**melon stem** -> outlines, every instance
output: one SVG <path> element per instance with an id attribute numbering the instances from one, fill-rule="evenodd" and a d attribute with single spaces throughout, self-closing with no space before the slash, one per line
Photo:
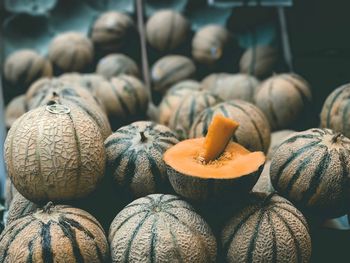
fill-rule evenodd
<path id="1" fill-rule="evenodd" d="M 142 132 L 138 132 L 140 133 L 141 141 L 142 142 L 146 142 L 147 141 L 147 137 L 145 135 L 143 131 L 140 131 Z"/>
<path id="2" fill-rule="evenodd" d="M 54 205 L 52 201 L 50 201 L 43 207 L 43 211 L 46 213 L 51 213 L 51 209 L 52 209 Z"/>
<path id="3" fill-rule="evenodd" d="M 339 138 L 343 135 L 341 133 L 337 133 L 333 136 L 332 141 L 332 143 L 337 143 Z"/>
<path id="4" fill-rule="evenodd" d="M 215 160 L 220 157 L 220 155 L 224 152 L 239 124 L 231 119 L 225 117 L 221 115 L 215 115 L 208 129 L 208 132 L 205 138 L 204 143 L 204 150 L 197 159 L 203 163 L 208 163 Z"/>

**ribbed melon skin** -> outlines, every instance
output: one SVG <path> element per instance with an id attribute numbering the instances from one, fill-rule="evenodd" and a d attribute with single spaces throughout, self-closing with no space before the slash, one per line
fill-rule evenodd
<path id="1" fill-rule="evenodd" d="M 349 177 L 350 165 L 349 161 L 350 147 L 350 139 L 341 135 L 335 142 L 331 142 L 336 135 L 332 130 L 326 129 L 311 129 L 306 131 L 295 133 L 282 143 L 276 151 L 272 159 L 270 174 L 274 188 L 283 196 L 294 203 L 299 208 L 303 211 L 325 217 L 336 217 L 345 214 L 348 208 L 350 198 L 349 185 Z"/>
<path id="2" fill-rule="evenodd" d="M 9 207 L 8 211 L 7 220 L 6 224 L 8 225 L 12 223 L 14 221 L 28 214 L 35 212 L 39 207 L 39 206 L 25 198 L 21 194 L 17 192 L 12 201 Z"/>
<path id="3" fill-rule="evenodd" d="M 168 55 L 163 57 L 156 61 L 152 67 L 151 72 L 151 78 L 154 90 L 158 92 L 164 93 L 174 84 L 180 81 L 193 77 L 196 71 L 196 67 L 192 60 L 184 56 L 178 55 Z"/>
<path id="4" fill-rule="evenodd" d="M 110 54 L 102 58 L 101 59 L 98 63 L 96 69 L 96 73 L 101 75 L 108 79 L 124 74 L 130 75 L 138 77 L 139 75 L 139 70 L 137 65 L 135 61 L 134 61 L 129 57 L 123 54 L 116 53 L 114 54 Z"/>
<path id="5" fill-rule="evenodd" d="M 251 151 L 260 151 L 267 152 L 270 144 L 270 127 L 268 121 L 265 116 L 257 107 L 250 103 L 239 100 L 232 100 L 232 101 L 220 103 L 203 111 L 195 120 L 192 125 L 189 135 L 190 138 L 194 138 L 203 137 L 207 134 L 208 128 L 214 116 L 220 114 L 226 117 L 230 118 L 239 123 L 239 126 L 232 138 L 236 142 L 242 145 Z"/>
<path id="6" fill-rule="evenodd" d="M 311 90 L 307 82 L 301 76 L 294 74 L 279 74 L 271 77 L 264 81 L 258 88 L 255 98 L 255 103 L 264 113 L 268 119 L 272 130 L 278 130 L 290 128 L 298 124 L 302 119 L 303 115 L 306 115 L 312 100 Z"/>
<path id="7" fill-rule="evenodd" d="M 218 97 L 209 92 L 196 91 L 186 96 L 176 109 L 172 115 L 169 121 L 169 127 L 177 133 L 180 139 L 187 139 L 189 136 L 190 129 L 196 118 L 201 112 L 214 105 L 215 105 L 221 101 Z"/>
<path id="8" fill-rule="evenodd" d="M 350 137 L 350 124 L 349 119 L 350 115 L 349 110 L 350 102 L 349 104 L 350 88 L 350 84 L 346 84 L 336 89 L 329 95 L 325 101 L 320 115 L 321 125 L 322 128 L 328 128 L 338 132 L 342 132 L 345 136 Z"/>
<path id="9" fill-rule="evenodd" d="M 271 141 L 269 149 L 266 156 L 267 156 L 268 159 L 271 160 L 275 152 L 281 143 L 285 140 L 296 131 L 292 130 L 279 130 L 281 131 L 276 131 L 271 133 Z"/>
<path id="10" fill-rule="evenodd" d="M 105 142 L 108 172 L 113 176 L 117 185 L 134 197 L 139 197 L 154 193 L 167 193 L 171 191 L 171 187 L 169 183 L 165 164 L 162 158 L 164 152 L 169 148 L 177 143 L 178 141 L 174 133 L 168 128 L 162 125 L 157 124 L 153 122 L 143 121 L 139 121 L 123 127 L 119 129 L 108 138 Z M 146 137 L 146 141 L 142 141 L 141 132 Z"/>
<path id="11" fill-rule="evenodd" d="M 0 238 L 0 262 L 9 263 L 15 262 L 22 263 L 34 262 L 39 263 L 62 262 L 81 262 L 102 263 L 109 262 L 109 254 L 108 243 L 104 232 L 101 226 L 94 217 L 82 210 L 67 206 L 56 206 L 51 208 L 50 212 L 46 212 L 41 209 L 34 213 L 23 217 L 14 221 L 6 227 Z"/>
<path id="12" fill-rule="evenodd" d="M 191 80 L 186 80 L 179 82 L 171 87 L 166 93 L 163 98 L 158 107 L 159 113 L 159 117 L 158 121 L 160 124 L 167 125 L 169 124 L 169 121 L 172 115 L 181 102 L 187 97 L 185 96 L 192 94 L 192 92 L 196 91 L 200 89 L 200 85 L 197 81 Z"/>
<path id="13" fill-rule="evenodd" d="M 116 216 L 111 225 L 109 232 L 109 240 L 111 248 L 111 256 L 113 262 L 132 262 L 136 263 L 140 262 L 180 262 L 189 263 L 216 262 L 216 241 L 208 224 L 196 213 L 191 205 L 176 196 L 160 194 L 154 194 L 136 200 L 128 205 Z"/>
<path id="14" fill-rule="evenodd" d="M 99 128 L 92 118 L 85 113 L 81 108 L 72 104 L 68 107 L 64 105 L 60 106 L 70 110 L 68 112 L 59 114 L 50 112 L 58 104 L 47 106 L 43 106 L 28 112 L 20 117 L 14 124 L 7 135 L 5 143 L 5 160 L 9 177 L 19 192 L 29 200 L 39 202 L 45 202 L 49 200 L 65 200 L 74 199 L 85 196 L 94 190 L 98 181 L 104 176 L 105 160 L 105 151 L 103 143 L 104 139 Z"/>
<path id="15" fill-rule="evenodd" d="M 295 208 L 289 201 L 275 194 L 266 195 L 265 193 L 257 196 L 245 207 L 239 211 L 230 219 L 222 230 L 221 239 L 226 262 L 238 263 L 263 262 L 286 262 L 290 263 L 305 262 L 309 262 L 311 255 L 311 239 L 308 232 L 308 225 L 302 213 Z"/>
<path id="16" fill-rule="evenodd" d="M 23 94 L 13 98 L 6 106 L 5 111 L 5 124 L 7 129 L 9 129 L 17 118 L 18 118 L 22 115 L 27 111 L 27 106 L 25 100 L 25 95 Z"/>

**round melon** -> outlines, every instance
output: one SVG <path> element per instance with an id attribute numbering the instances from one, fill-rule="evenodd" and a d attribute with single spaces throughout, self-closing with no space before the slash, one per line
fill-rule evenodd
<path id="1" fill-rule="evenodd" d="M 278 147 L 272 159 L 270 174 L 273 185 L 278 192 L 292 202 L 303 211 L 324 217 L 336 217 L 344 214 L 348 211 L 350 196 L 348 175 L 350 170 L 349 156 L 350 144 L 350 139 L 340 134 L 328 129 L 311 129 L 305 131 L 293 134 Z"/>
<path id="2" fill-rule="evenodd" d="M 11 224 L 14 221 L 24 216 L 32 213 L 36 211 L 39 207 L 39 206 L 25 198 L 21 194 L 17 192 L 17 193 L 14 197 L 10 205 L 8 210 L 7 221 L 7 225 Z"/>
<path id="3" fill-rule="evenodd" d="M 26 89 L 33 82 L 41 77 L 48 77 L 52 76 L 53 72 L 51 63 L 47 59 L 43 57 L 33 50 L 28 49 L 24 49 L 15 52 L 6 58 L 4 65 L 4 77 L 11 85 L 21 87 L 22 89 Z"/>
<path id="4" fill-rule="evenodd" d="M 239 64 L 240 68 L 240 72 L 243 73 L 250 74 L 259 78 L 262 78 L 271 75 L 278 61 L 279 57 L 278 51 L 274 48 L 269 46 L 254 46 L 247 49 L 243 54 L 240 60 Z"/>
<path id="5" fill-rule="evenodd" d="M 236 132 L 232 137 L 233 141 L 237 142 L 246 148 L 251 151 L 260 151 L 267 152 L 270 144 L 270 126 L 265 116 L 257 107 L 250 103 L 239 100 L 232 100 L 234 101 L 224 102 L 208 108 L 201 112 L 195 119 L 190 130 L 189 135 L 190 138 L 194 138 L 203 137 L 207 134 L 209 125 L 211 122 L 214 116 L 220 114 L 231 119 L 236 121 L 240 124 Z"/>
<path id="6" fill-rule="evenodd" d="M 137 77 L 139 76 L 139 70 L 137 65 L 135 61 L 134 61 L 129 57 L 123 54 L 110 54 L 100 59 L 102 60 L 98 62 L 96 69 L 96 73 L 103 76 L 108 79 L 124 74 L 131 75 Z"/>
<path id="7" fill-rule="evenodd" d="M 212 106 L 220 102 L 219 98 L 212 94 L 208 92 L 199 91 L 195 91 L 190 94 L 186 96 L 178 106 L 173 113 L 169 121 L 169 127 L 177 133 L 179 138 L 183 139 L 188 138 L 191 127 L 197 115 L 198 115 L 203 111 Z"/>
<path id="8" fill-rule="evenodd" d="M 201 82 L 201 86 L 203 90 L 213 89 L 216 85 L 221 85 L 219 84 L 223 83 L 226 78 L 227 77 L 232 75 L 228 73 L 213 73 L 211 74 L 210 74 L 204 78 L 203 78 Z"/>
<path id="9" fill-rule="evenodd" d="M 299 76 L 295 74 L 281 74 L 271 77 L 262 83 L 257 92 L 255 98 L 256 104 L 265 114 L 269 121 L 272 130 L 277 130 L 289 128 L 296 124 L 296 122 L 300 122 L 301 118 L 307 113 L 307 108 L 311 104 L 312 96 L 310 88 L 307 82 Z"/>
<path id="10" fill-rule="evenodd" d="M 236 99 L 247 101 L 253 103 L 255 94 L 257 88 L 260 83 L 255 77 L 245 74 L 216 74 L 218 75 L 213 75 L 213 79 L 207 79 L 205 84 L 206 84 L 204 89 L 209 91 L 216 95 L 224 101 L 228 101 Z"/>
<path id="11" fill-rule="evenodd" d="M 51 101 L 49 104 L 30 111 L 20 117 L 14 124 L 7 135 L 5 143 L 5 160 L 8 174 L 17 190 L 26 198 L 35 202 L 44 202 L 48 200 L 68 200 L 83 197 L 92 192 L 104 174 L 105 158 L 104 139 L 99 128 L 94 120 L 84 111 L 79 107 L 72 104 L 68 106 Z"/>
<path id="12" fill-rule="evenodd" d="M 23 94 L 13 98 L 8 104 L 5 109 L 5 124 L 7 129 L 11 128 L 15 120 L 25 113 L 27 111 L 27 107 L 24 94 Z"/>
<path id="13" fill-rule="evenodd" d="M 129 15 L 120 12 L 114 11 L 107 11 L 109 12 L 102 13 L 93 24 L 90 34 L 91 39 L 97 49 L 108 53 L 118 51 L 128 43 L 127 41 L 130 40 L 130 36 L 133 31 L 134 33 L 134 23 L 132 19 Z"/>
<path id="14" fill-rule="evenodd" d="M 136 200 L 128 205 L 116 216 L 111 225 L 108 237 L 110 244 L 112 262 L 179 262 L 190 263 L 195 262 L 202 263 L 216 262 L 216 256 L 217 250 L 215 238 L 208 224 L 195 211 L 191 205 L 176 196 L 161 194 L 153 194 Z"/>
<path id="15" fill-rule="evenodd" d="M 350 124 L 349 120 L 350 114 L 348 110 L 350 104 L 349 100 L 350 92 L 350 84 L 346 84 L 336 89 L 329 95 L 325 101 L 320 115 L 321 125 L 322 128 L 328 128 L 341 133 L 350 138 Z"/>
<path id="16" fill-rule="evenodd" d="M 162 125 L 147 121 L 139 121 L 123 127 L 114 132 L 105 142 L 107 161 L 107 166 L 109 173 L 111 173 L 116 183 L 120 188 L 126 190 L 132 197 L 140 197 L 148 194 L 170 192 L 171 188 L 167 177 L 166 166 L 162 158 L 164 152 L 170 147 L 177 143 L 178 141 L 174 133 L 168 128 Z"/>
<path id="17" fill-rule="evenodd" d="M 194 91 L 198 91 L 200 89 L 200 85 L 197 81 L 191 80 L 185 80 L 179 82 L 171 87 L 166 93 L 163 98 L 158 107 L 159 113 L 159 117 L 158 121 L 160 124 L 167 125 L 169 124 L 169 121 L 174 111 L 179 105 L 187 96 L 192 94 Z"/>
<path id="18" fill-rule="evenodd" d="M 168 55 L 163 57 L 156 61 L 152 67 L 151 72 L 151 78 L 154 90 L 158 92 L 164 93 L 168 90 L 170 86 L 182 80 L 189 79 L 195 74 L 196 68 L 192 60 L 184 56 L 176 55 Z"/>
<path id="19" fill-rule="evenodd" d="M 162 10 L 154 13 L 148 20 L 146 26 L 146 34 L 147 40 L 150 45 L 151 46 L 159 51 L 165 52 L 166 51 L 171 51 L 175 49 L 185 42 L 189 35 L 190 31 L 190 24 L 186 18 L 180 13 L 172 10 Z"/>
<path id="20" fill-rule="evenodd" d="M 279 130 L 281 131 L 276 131 L 271 133 L 271 141 L 269 149 L 267 153 L 267 157 L 270 161 L 271 160 L 275 152 L 281 143 L 285 140 L 292 134 L 296 131 L 290 130 Z"/>
<path id="21" fill-rule="evenodd" d="M 296 209 L 289 201 L 275 194 L 261 194 L 253 196 L 247 205 L 239 211 L 227 222 L 222 231 L 221 236 L 221 240 L 224 254 L 225 262 L 244 262 L 248 263 L 253 262 L 271 262 L 306 263 L 310 261 L 311 253 L 311 239 L 307 222 L 301 212 Z"/>
<path id="22" fill-rule="evenodd" d="M 48 205 L 32 214 L 23 217 L 14 221 L 8 225 L 0 237 L 0 262 L 14 262 L 19 263 L 34 262 L 38 263 L 59 262 L 84 262 L 99 263 L 108 262 L 109 258 L 109 249 L 107 240 L 104 232 L 97 220 L 88 213 L 79 209 L 67 206 L 53 206 L 51 202 Z"/>
<path id="23" fill-rule="evenodd" d="M 116 121 L 121 121 L 133 119 L 138 117 L 144 114 L 147 110 L 149 99 L 148 91 L 144 85 L 140 80 L 135 77 L 127 75 L 121 75 L 110 80 L 110 85 L 105 85 L 100 87 L 97 91 L 97 96 L 103 103 L 110 118 L 111 122 Z"/>
<path id="24" fill-rule="evenodd" d="M 93 45 L 90 39 L 86 37 L 82 34 L 77 32 L 67 32 L 58 35 L 51 41 L 48 52 L 48 56 L 53 65 L 61 72 L 71 72 L 75 71 L 80 72 L 86 70 L 89 65 L 93 62 L 94 56 L 94 50 Z"/>
<path id="25" fill-rule="evenodd" d="M 224 48 L 228 43 L 230 39 L 230 35 L 229 31 L 225 28 L 221 26 L 213 24 L 211 24 L 203 27 L 198 30 L 195 34 L 192 40 L 192 56 L 194 60 L 202 64 L 209 65 L 215 64 L 219 60 L 224 56 Z"/>

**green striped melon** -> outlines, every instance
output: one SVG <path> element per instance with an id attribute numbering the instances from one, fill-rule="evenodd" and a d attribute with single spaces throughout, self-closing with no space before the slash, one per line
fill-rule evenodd
<path id="1" fill-rule="evenodd" d="M 234 215 L 226 224 L 223 229 L 221 235 L 221 239 L 225 260 L 225 262 L 244 262 L 248 263 L 255 262 L 264 262 L 271 263 L 275 262 L 306 263 L 310 261 L 311 253 L 311 239 L 307 222 L 302 213 L 295 208 L 289 201 L 281 197 L 273 193 L 268 195 L 266 194 L 253 195 L 248 204 Z"/>
<path id="2" fill-rule="evenodd" d="M 12 125 L 16 119 L 17 119 L 27 111 L 27 107 L 24 94 L 23 94 L 13 98 L 7 105 L 5 109 L 5 124 L 7 129 L 11 128 Z"/>
<path id="3" fill-rule="evenodd" d="M 75 199 L 86 196 L 94 190 L 97 184 L 104 175 L 105 159 L 104 139 L 96 122 L 84 111 L 79 107 L 73 104 L 67 105 L 56 103 L 49 103 L 49 105 L 39 107 L 24 114 L 17 120 L 8 132 L 5 143 L 5 159 L 8 175 L 18 191 L 29 200 L 36 202 L 45 202 L 49 200 L 66 200 Z"/>
<path id="4" fill-rule="evenodd" d="M 216 78 L 214 74 L 212 81 L 208 78 L 207 83 L 205 90 L 207 90 L 218 96 L 218 97 L 224 101 L 229 101 L 234 99 L 238 99 L 246 101 L 253 103 L 255 94 L 257 88 L 260 83 L 256 78 L 247 74 L 216 74 Z"/>
<path id="5" fill-rule="evenodd" d="M 247 49 L 243 54 L 240 60 L 239 64 L 240 68 L 240 72 L 243 73 L 250 74 L 256 77 L 261 79 L 267 76 L 271 75 L 278 61 L 279 57 L 278 51 L 274 48 L 270 46 L 263 46 L 257 45 Z"/>
<path id="6" fill-rule="evenodd" d="M 134 30 L 135 25 L 132 19 L 129 15 L 120 12 L 114 11 L 109 11 L 101 14 L 96 20 L 91 28 L 90 37 L 95 46 L 97 50 L 107 53 L 118 51 L 126 45 L 130 39 L 131 34 Z"/>
<path id="7" fill-rule="evenodd" d="M 60 34 L 53 38 L 49 46 L 48 51 L 48 56 L 50 60 L 54 67 L 58 70 L 62 72 L 81 72 L 87 69 L 94 60 L 94 49 L 93 44 L 90 39 L 81 33 L 77 32 L 65 32 Z"/>
<path id="8" fill-rule="evenodd" d="M 146 24 L 146 34 L 147 40 L 150 45 L 157 50 L 162 52 L 166 52 L 171 51 L 177 48 L 186 41 L 189 35 L 190 31 L 190 24 L 188 20 L 180 13 L 176 11 L 172 10 L 161 10 L 154 13 L 148 20 Z"/>
<path id="9" fill-rule="evenodd" d="M 51 65 L 50 61 L 43 57 L 33 50 L 27 49 L 23 49 L 15 52 L 9 55 L 6 59 L 4 63 L 4 71 L 3 69 L 4 78 L 7 82 L 15 87 L 20 88 L 23 90 L 27 89 L 29 85 L 38 79 L 42 77 L 51 77 L 53 73 L 52 65 Z"/>
<path id="10" fill-rule="evenodd" d="M 111 225 L 108 238 L 110 243 L 112 262 L 133 262 L 137 263 L 146 262 L 170 262 L 197 263 L 216 262 L 216 241 L 208 224 L 195 211 L 191 205 L 176 196 L 160 194 L 153 194 L 136 200 L 128 205 L 116 216 Z"/>
<path id="11" fill-rule="evenodd" d="M 285 140 L 296 131 L 292 130 L 279 130 L 281 131 L 276 131 L 271 133 L 271 141 L 269 149 L 266 155 L 267 159 L 271 160 L 275 152 L 281 143 Z"/>
<path id="12" fill-rule="evenodd" d="M 192 60 L 184 56 L 176 55 L 168 55 L 163 57 L 156 61 L 152 67 L 151 72 L 151 78 L 154 90 L 161 93 L 165 93 L 172 85 L 180 81 L 193 77 L 196 71 L 196 68 Z"/>
<path id="13" fill-rule="evenodd" d="M 256 104 L 265 114 L 269 121 L 272 130 L 276 130 L 285 129 L 297 124 L 307 112 L 307 107 L 311 105 L 312 96 L 310 88 L 307 82 L 298 75 L 294 74 L 278 74 L 280 75 L 275 75 L 264 81 L 258 89 L 255 99 Z"/>
<path id="14" fill-rule="evenodd" d="M 214 105 L 220 102 L 220 99 L 211 93 L 207 92 L 199 91 L 195 91 L 188 95 L 187 95 L 174 111 L 169 121 L 169 127 L 177 133 L 179 138 L 184 139 L 188 138 L 191 127 L 195 119 L 201 112 Z"/>
<path id="15" fill-rule="evenodd" d="M 97 90 L 97 96 L 104 104 L 109 117 L 112 123 L 115 121 L 125 122 L 127 120 L 133 120 L 138 118 L 146 113 L 148 107 L 149 97 L 147 90 L 143 83 L 135 77 L 127 75 L 121 75 L 110 80 L 110 85 L 101 86 L 101 88 Z"/>
<path id="16" fill-rule="evenodd" d="M 185 80 L 179 82 L 171 87 L 166 93 L 163 98 L 158 107 L 159 114 L 159 118 L 158 121 L 160 124 L 167 125 L 169 124 L 169 121 L 174 111 L 178 106 L 187 96 L 200 89 L 200 85 L 197 81 L 191 80 Z"/>
<path id="17" fill-rule="evenodd" d="M 14 221 L 6 227 L 0 238 L 0 262 L 10 262 L 23 263 L 34 262 L 38 263 L 61 262 L 82 262 L 101 263 L 108 262 L 109 258 L 109 248 L 106 236 L 101 226 L 93 216 L 82 210 L 67 206 L 53 206 L 51 202 L 48 205 L 34 213 L 23 217 Z"/>
<path id="18" fill-rule="evenodd" d="M 221 26 L 213 24 L 209 24 L 199 29 L 195 34 L 192 40 L 192 56 L 194 60 L 202 64 L 209 65 L 213 65 L 224 56 L 224 49 L 231 39 L 229 31 L 225 28 Z"/>
<path id="19" fill-rule="evenodd" d="M 123 127 L 119 129 L 106 139 L 105 144 L 107 159 L 107 168 L 109 173 L 111 173 L 117 185 L 125 190 L 130 196 L 140 197 L 149 194 L 167 192 L 171 191 L 171 187 L 168 180 L 166 169 L 166 165 L 162 158 L 164 152 L 169 148 L 177 143 L 178 141 L 174 133 L 168 128 L 162 125 L 147 121 L 139 121 Z"/>
<path id="20" fill-rule="evenodd" d="M 123 54 L 110 54 L 100 59 L 98 63 L 96 69 L 96 73 L 108 79 L 111 79 L 112 77 L 116 77 L 123 74 L 130 75 L 137 77 L 140 75 L 139 72 L 138 66 L 135 61 L 134 61 L 129 57 Z"/>
<path id="21" fill-rule="evenodd" d="M 321 125 L 322 128 L 328 128 L 341 133 L 350 138 L 350 124 L 349 120 L 350 114 L 349 108 L 350 104 L 349 102 L 350 90 L 350 84 L 346 84 L 336 89 L 329 95 L 325 101 L 320 115 Z"/>
<path id="22" fill-rule="evenodd" d="M 23 196 L 19 193 L 17 191 L 17 193 L 13 198 L 8 210 L 7 221 L 7 225 L 11 224 L 14 221 L 24 216 L 32 213 L 36 211 L 39 207 L 38 205 L 30 201 Z"/>
<path id="23" fill-rule="evenodd" d="M 262 151 L 266 153 L 270 144 L 270 129 L 268 121 L 264 115 L 257 107 L 250 103 L 239 100 L 233 100 L 228 102 L 224 102 L 208 108 L 198 115 L 194 121 L 189 134 L 190 138 L 204 137 L 207 134 L 209 125 L 216 114 L 220 114 L 226 117 L 228 117 L 238 122 L 239 126 L 232 138 L 236 142 L 242 145 L 250 151 Z"/>
<path id="24" fill-rule="evenodd" d="M 293 134 L 278 147 L 272 159 L 270 174 L 273 185 L 278 192 L 292 202 L 303 211 L 325 217 L 336 217 L 344 214 L 348 211 L 350 198 L 349 183 L 349 177 L 350 165 L 349 161 L 350 149 L 350 139 L 340 134 L 328 129 L 312 129 Z"/>

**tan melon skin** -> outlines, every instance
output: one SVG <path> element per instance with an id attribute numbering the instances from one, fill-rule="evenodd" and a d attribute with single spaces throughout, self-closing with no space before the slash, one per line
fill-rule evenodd
<path id="1" fill-rule="evenodd" d="M 17 196 L 18 191 L 17 190 L 12 183 L 9 177 L 6 178 L 5 187 L 5 208 L 8 209 L 9 209 L 11 203 L 14 198 L 16 194 Z"/>
<path id="2" fill-rule="evenodd" d="M 101 75 L 107 79 L 111 79 L 112 77 L 116 77 L 123 74 L 130 75 L 137 77 L 140 75 L 138 67 L 135 61 L 134 61 L 129 57 L 123 54 L 110 54 L 100 59 L 102 60 L 98 62 L 96 69 L 96 73 L 100 75 Z"/>
<path id="3" fill-rule="evenodd" d="M 12 201 L 9 207 L 8 212 L 6 225 L 10 224 L 14 221 L 24 216 L 34 212 L 39 208 L 39 206 L 25 198 L 18 191 L 14 196 Z"/>
<path id="4" fill-rule="evenodd" d="M 172 10 L 162 10 L 153 14 L 148 20 L 146 24 L 146 35 L 148 43 L 154 48 L 160 51 L 170 51 L 176 48 L 183 43 L 187 38 L 190 32 L 190 23 L 182 14 Z"/>
<path id="5" fill-rule="evenodd" d="M 89 65 L 93 62 L 94 54 L 94 48 L 91 40 L 80 33 L 74 32 L 68 32 L 57 35 L 50 43 L 48 52 L 48 56 L 53 65 L 58 67 L 61 71 L 66 72 L 82 71 Z"/>
<path id="6" fill-rule="evenodd" d="M 230 35 L 229 31 L 225 28 L 217 25 L 211 24 L 213 25 L 208 25 L 203 27 L 196 32 L 192 40 L 192 57 L 198 62 L 203 64 L 210 65 L 215 64 L 219 59 L 223 57 L 224 48 L 230 39 Z"/>
<path id="7" fill-rule="evenodd" d="M 171 185 L 173 186 L 175 192 L 189 200 L 201 203 L 210 202 L 220 202 L 231 201 L 235 199 L 239 202 L 239 200 L 244 200 L 244 198 L 256 183 L 263 169 L 264 165 L 262 165 L 254 172 L 238 178 L 218 178 L 213 175 L 213 178 L 204 178 L 192 176 L 180 173 L 168 165 L 167 166 L 167 171 Z"/>
<path id="8" fill-rule="evenodd" d="M 135 200 L 127 206 L 116 216 L 111 225 L 109 233 L 109 239 L 111 250 L 112 262 L 132 262 L 137 263 L 150 262 L 152 255 L 154 256 L 152 262 L 178 262 L 191 263 L 196 262 L 200 263 L 211 262 L 216 262 L 216 241 L 214 236 L 207 223 L 196 213 L 191 205 L 176 196 L 160 194 L 154 194 Z M 129 256 L 127 256 L 127 250 L 130 240 L 132 240 Z M 134 238 L 131 236 L 138 231 Z"/>
<path id="9" fill-rule="evenodd" d="M 39 263 L 56 262 L 68 263 L 83 262 L 99 263 L 108 262 L 109 257 L 108 244 L 105 234 L 101 226 L 94 217 L 82 210 L 67 206 L 55 206 L 47 212 L 40 209 L 33 214 L 25 216 L 15 221 L 8 225 L 0 237 L 0 262 L 9 263 L 35 262 Z"/>
<path id="10" fill-rule="evenodd" d="M 94 190 L 98 182 L 104 174 L 105 158 L 104 140 L 96 123 L 79 108 L 73 104 L 69 106 L 70 114 L 54 114 L 48 111 L 45 106 L 40 107 L 25 114 L 16 121 L 8 133 L 5 143 L 5 160 L 9 177 L 19 192 L 28 199 L 35 202 L 41 202 L 49 200 L 68 200 L 85 196 Z"/>
<path id="11" fill-rule="evenodd" d="M 276 131 L 271 133 L 271 141 L 269 149 L 266 156 L 267 156 L 267 159 L 271 160 L 275 152 L 281 143 L 285 140 L 291 135 L 296 132 L 293 130 L 279 130 L 281 131 Z"/>
<path id="12" fill-rule="evenodd" d="M 117 51 L 125 45 L 128 38 L 129 33 L 134 30 L 134 23 L 129 15 L 114 11 L 110 11 L 101 14 L 97 19 L 93 25 L 91 31 L 91 38 L 96 48 L 105 52 L 113 52 Z"/>
<path id="13" fill-rule="evenodd" d="M 311 103 L 312 97 L 311 90 L 307 82 L 299 76 L 295 74 L 281 74 L 271 77 L 262 83 L 257 92 L 255 98 L 256 105 L 264 112 L 269 121 L 272 130 L 279 130 L 289 128 L 302 117 L 306 109 Z"/>
<path id="14" fill-rule="evenodd" d="M 50 62 L 45 58 L 40 55 L 33 50 L 28 49 L 25 49 L 12 53 L 6 60 L 4 64 L 4 77 L 10 84 L 15 85 L 19 85 L 23 88 L 27 88 L 30 84 L 41 77 L 48 77 L 52 76 L 53 72 L 52 66 Z"/>
<path id="15" fill-rule="evenodd" d="M 350 139 L 342 135 L 334 143 L 332 141 L 336 133 L 328 129 L 310 129 L 305 131 L 292 134 L 291 136 L 280 145 L 273 156 L 270 171 L 271 180 L 275 189 L 283 196 L 294 203 L 298 208 L 307 213 L 324 218 L 337 217 L 343 215 L 348 211 L 350 196 L 348 175 L 350 170 L 349 156 L 350 150 Z"/>
<path id="16" fill-rule="evenodd" d="M 273 72 L 274 67 L 278 60 L 279 55 L 277 50 L 272 47 L 268 46 L 256 46 L 246 50 L 243 54 L 240 60 L 240 72 L 242 73 L 251 74 L 259 78 L 269 75 Z"/>
<path id="17" fill-rule="evenodd" d="M 275 194 L 263 194 L 257 196 L 245 207 L 239 211 L 227 222 L 222 231 L 221 238 L 223 248 L 226 262 L 231 263 L 269 262 L 304 263 L 309 262 L 311 255 L 311 239 L 308 230 L 308 226 L 306 221 L 302 214 L 287 200 Z"/>
<path id="18" fill-rule="evenodd" d="M 26 112 L 26 107 L 25 96 L 24 94 L 15 97 L 9 102 L 5 109 L 5 120 L 6 128 L 8 129 L 13 125 L 14 121 Z"/>
<path id="19" fill-rule="evenodd" d="M 263 193 L 271 193 L 275 191 L 272 185 L 270 175 L 270 171 L 271 161 L 269 160 L 267 160 L 264 165 L 263 169 L 257 181 L 252 190 L 252 192 Z"/>

